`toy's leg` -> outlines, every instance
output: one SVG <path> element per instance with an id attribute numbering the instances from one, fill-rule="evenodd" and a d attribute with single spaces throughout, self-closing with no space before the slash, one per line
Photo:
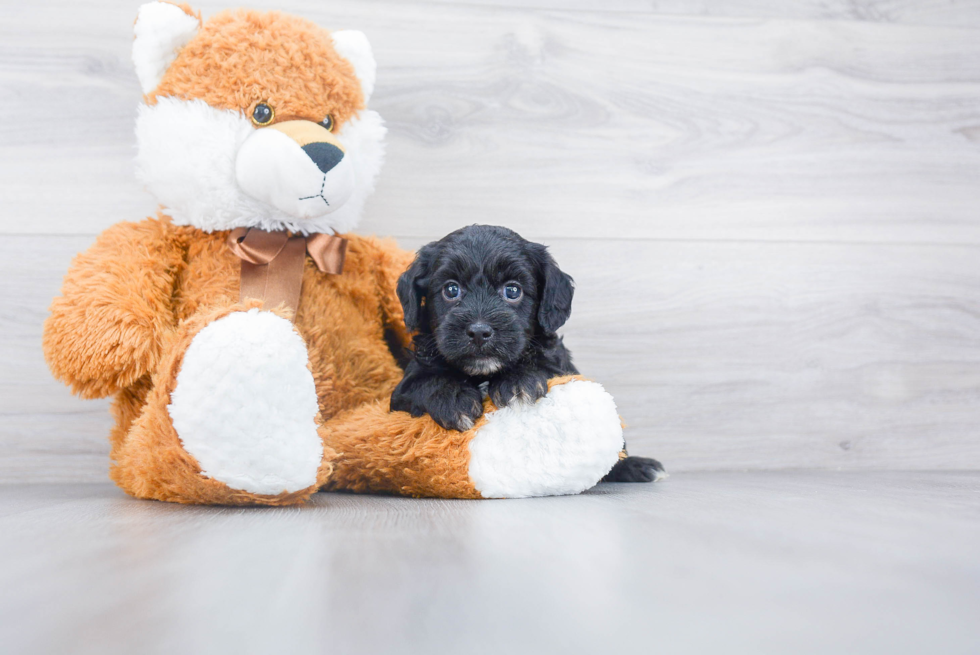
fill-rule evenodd
<path id="1" fill-rule="evenodd" d="M 143 410 L 120 445 L 111 477 L 126 491 L 138 497 L 186 503 L 219 504 L 290 504 L 304 501 L 330 475 L 333 452 L 324 446 L 317 432 L 319 408 L 305 343 L 289 321 L 273 313 L 237 306 L 199 315 L 185 322 L 167 345 L 167 354 L 156 373 Z"/>
<path id="2" fill-rule="evenodd" d="M 413 418 L 405 412 L 389 413 L 387 400 L 370 404 L 332 418 L 320 428 L 325 443 L 338 452 L 334 471 L 324 488 L 360 492 L 378 492 L 450 498 L 501 498 L 575 494 L 594 486 L 614 465 L 623 446 L 622 426 L 613 399 L 599 384 L 574 377 L 552 379 L 547 396 L 532 405 L 515 404 L 498 410 L 487 400 L 485 413 L 471 430 L 462 433 L 441 428 L 428 416 Z"/>

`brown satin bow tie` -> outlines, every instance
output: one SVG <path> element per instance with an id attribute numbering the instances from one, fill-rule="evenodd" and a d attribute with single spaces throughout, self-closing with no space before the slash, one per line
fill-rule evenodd
<path id="1" fill-rule="evenodd" d="M 342 274 L 348 240 L 338 236 L 319 233 L 306 237 L 299 235 L 290 236 L 287 231 L 267 231 L 256 228 L 236 228 L 229 233 L 228 242 L 233 253 L 241 259 L 240 280 L 240 300 L 251 298 L 262 300 L 265 308 L 274 308 L 284 304 L 294 311 L 294 317 L 299 304 L 305 258 L 308 252 L 320 271 L 331 274 Z"/>

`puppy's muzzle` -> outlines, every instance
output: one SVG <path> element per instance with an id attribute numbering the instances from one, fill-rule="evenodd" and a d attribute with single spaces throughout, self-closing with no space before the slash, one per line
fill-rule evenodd
<path id="1" fill-rule="evenodd" d="M 493 330 L 491 326 L 483 322 L 477 322 L 472 324 L 467 328 L 466 333 L 471 340 L 473 344 L 479 348 L 481 347 L 493 337 Z"/>
<path id="2" fill-rule="evenodd" d="M 250 196 L 299 219 L 319 217 L 340 208 L 351 196 L 355 183 L 352 163 L 346 151 L 335 135 L 319 124 L 303 120 L 291 120 L 256 129 L 245 141 L 238 152 L 236 160 L 236 179 L 241 189 Z"/>

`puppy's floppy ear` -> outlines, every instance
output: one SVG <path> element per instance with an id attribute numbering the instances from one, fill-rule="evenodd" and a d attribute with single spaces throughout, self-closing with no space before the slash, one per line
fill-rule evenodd
<path id="1" fill-rule="evenodd" d="M 554 259 L 544 246 L 539 246 L 533 250 L 539 267 L 540 277 L 543 281 L 543 288 L 540 293 L 538 316 L 538 322 L 544 332 L 550 334 L 555 332 L 569 319 L 574 290 L 572 278 L 559 269 Z"/>
<path id="2" fill-rule="evenodd" d="M 422 328 L 424 311 L 422 305 L 425 294 L 427 283 L 426 279 L 437 251 L 435 244 L 429 244 L 419 250 L 412 264 L 398 279 L 396 291 L 403 309 L 405 325 L 410 332 Z"/>

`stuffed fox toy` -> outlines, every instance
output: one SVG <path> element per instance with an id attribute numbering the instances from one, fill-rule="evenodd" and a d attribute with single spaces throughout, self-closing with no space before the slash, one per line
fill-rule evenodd
<path id="1" fill-rule="evenodd" d="M 82 398 L 114 397 L 110 476 L 132 496 L 184 503 L 289 505 L 302 502 L 319 489 L 455 498 L 518 497 L 578 493 L 594 485 L 616 462 L 624 440 L 614 401 L 598 384 L 578 378 L 552 379 L 548 395 L 534 405 L 492 406 L 466 433 L 443 429 L 429 418 L 388 411 L 388 398 L 403 374 L 397 359 L 408 342 L 395 283 L 413 257 L 389 242 L 352 234 L 382 162 L 385 128 L 379 115 L 365 107 L 375 83 L 375 62 L 364 34 L 354 31 L 329 31 L 290 15 L 239 10 L 217 14 L 205 22 L 188 6 L 154 1 L 139 8 L 132 56 L 145 99 L 137 117 L 138 178 L 161 204 L 157 217 L 115 224 L 74 260 L 44 327 L 44 351 L 52 372 Z"/>

